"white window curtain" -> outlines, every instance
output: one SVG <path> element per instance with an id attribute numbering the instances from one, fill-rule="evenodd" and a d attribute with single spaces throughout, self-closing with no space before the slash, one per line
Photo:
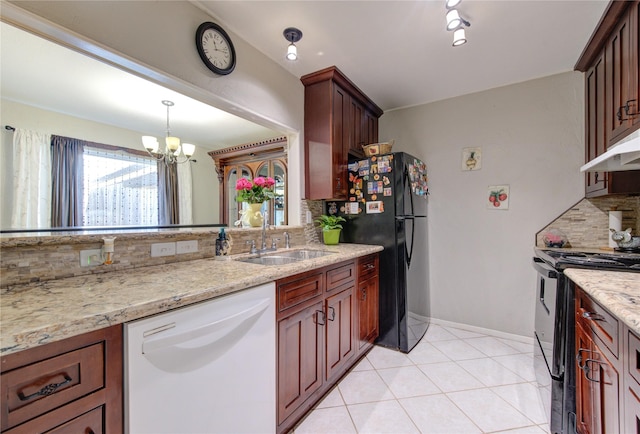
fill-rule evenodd
<path id="1" fill-rule="evenodd" d="M 13 191 L 11 228 L 18 229 L 50 228 L 51 222 L 51 135 L 22 129 L 15 129 L 13 139 Z"/>
<path id="2" fill-rule="evenodd" d="M 83 226 L 111 226 L 116 225 L 153 226 L 158 225 L 158 180 L 156 159 L 143 157 L 120 151 L 109 150 L 85 146 L 84 151 Z"/>
<path id="3" fill-rule="evenodd" d="M 177 165 L 178 185 L 179 215 L 179 224 L 185 225 L 189 225 L 193 224 L 192 205 L 193 207 L 192 192 L 192 170 L 191 166 L 192 162 L 188 161 L 188 162 Z"/>

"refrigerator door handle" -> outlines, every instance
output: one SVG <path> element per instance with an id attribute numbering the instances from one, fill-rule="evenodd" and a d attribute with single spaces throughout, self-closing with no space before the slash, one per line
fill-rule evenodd
<path id="1" fill-rule="evenodd" d="M 404 167 L 403 182 L 403 194 L 406 198 L 406 193 L 408 193 L 410 205 L 410 210 L 411 210 L 409 214 L 412 215 L 414 214 L 414 210 L 413 195 L 411 189 L 411 185 L 409 179 L 409 175 L 407 165 L 406 167 L 406 163 Z M 405 209 L 403 209 L 404 214 L 406 214 Z"/>
<path id="2" fill-rule="evenodd" d="M 411 221 L 411 244 L 409 249 L 407 252 L 407 246 L 405 241 L 405 249 L 407 260 L 407 267 L 410 268 L 413 251 L 414 242 L 415 226 L 415 221 L 413 217 L 412 216 L 408 216 L 404 219 Z"/>

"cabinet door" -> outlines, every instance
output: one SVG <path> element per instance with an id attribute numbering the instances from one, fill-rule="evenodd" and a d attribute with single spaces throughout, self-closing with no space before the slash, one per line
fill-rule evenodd
<path id="1" fill-rule="evenodd" d="M 355 329 L 354 298 L 353 296 L 354 290 L 353 286 L 325 299 L 326 301 L 326 312 L 327 316 L 326 331 L 326 378 L 330 379 L 335 376 L 340 374 L 350 358 L 354 356 L 356 347 L 355 342 Z"/>
<path id="2" fill-rule="evenodd" d="M 592 357 L 593 346 L 591 338 L 579 321 L 576 325 L 576 424 L 576 428 L 579 434 L 590 434 L 594 433 L 593 388 L 592 381 L 588 379 L 586 374 L 588 370 L 585 365 L 586 361 Z"/>
<path id="3" fill-rule="evenodd" d="M 625 419 L 626 423 L 624 433 L 629 434 L 640 434 L 640 399 L 633 389 L 627 388 L 624 400 L 625 402 Z"/>
<path id="4" fill-rule="evenodd" d="M 333 195 L 332 199 L 346 199 L 347 195 L 347 184 L 346 173 L 347 155 L 349 135 L 349 107 L 351 98 L 348 93 L 334 83 L 333 90 L 332 113 L 332 143 L 331 147 L 332 159 L 331 175 L 332 177 Z"/>
<path id="5" fill-rule="evenodd" d="M 631 35 L 631 15 L 629 11 L 620 21 L 613 31 L 605 49 L 606 67 L 610 92 L 607 96 L 607 111 L 610 117 L 608 125 L 609 131 L 609 144 L 611 145 L 618 141 L 629 130 L 632 121 L 625 108 L 632 98 L 631 93 L 632 84 L 631 79 L 632 54 L 631 49 L 633 41 Z"/>
<path id="6" fill-rule="evenodd" d="M 585 153 L 586 162 L 590 161 L 606 151 L 607 141 L 607 120 L 605 116 L 606 108 L 606 99 L 605 64 L 604 55 L 601 55 L 595 62 L 593 66 L 586 72 L 585 79 L 586 119 L 585 142 L 586 140 Z M 586 192 L 587 196 L 602 194 L 606 193 L 607 185 L 607 172 L 588 172 L 585 174 L 586 180 Z"/>
<path id="7" fill-rule="evenodd" d="M 619 389 L 621 382 L 620 376 L 611 360 L 606 355 L 596 344 L 594 354 L 597 361 L 593 362 L 592 370 L 594 378 L 593 385 L 594 392 L 593 397 L 595 422 L 596 432 L 604 434 L 607 433 L 620 433 L 620 391 Z"/>
<path id="8" fill-rule="evenodd" d="M 630 106 L 630 112 L 635 114 L 631 115 L 633 128 L 634 130 L 640 123 L 640 43 L 640 2 L 636 1 L 631 8 L 630 16 L 631 18 L 631 31 L 632 41 L 630 59 L 631 63 L 630 82 L 630 97 L 628 98 L 635 100 Z"/>
<path id="9" fill-rule="evenodd" d="M 319 298 L 318 302 L 279 321 L 278 326 L 278 424 L 280 424 L 294 411 L 315 391 L 323 385 L 322 365 L 323 335 L 324 329 L 321 325 L 325 323 L 326 316 L 323 311 L 323 301 Z"/>
<path id="10" fill-rule="evenodd" d="M 350 106 L 349 110 L 350 124 L 350 128 L 348 153 L 359 157 L 363 157 L 362 145 L 367 143 L 364 142 L 365 132 L 365 111 L 363 106 L 355 98 L 350 98 Z"/>
<path id="11" fill-rule="evenodd" d="M 378 142 L 378 125 L 379 119 L 372 113 L 366 110 L 365 115 L 365 133 L 364 140 L 365 144 L 376 143 Z"/>
<path id="12" fill-rule="evenodd" d="M 357 293 L 358 300 L 359 332 L 359 350 L 369 347 L 377 337 L 379 332 L 378 325 L 378 319 L 379 315 L 378 306 L 378 276 L 376 275 L 359 283 Z"/>

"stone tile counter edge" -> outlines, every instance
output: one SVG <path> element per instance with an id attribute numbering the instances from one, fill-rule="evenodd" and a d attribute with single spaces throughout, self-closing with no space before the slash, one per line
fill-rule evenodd
<path id="1" fill-rule="evenodd" d="M 578 269 L 569 268 L 563 273 L 579 286 L 599 303 L 626 324 L 631 330 L 640 335 L 640 273 Z"/>
<path id="2" fill-rule="evenodd" d="M 113 325 L 137 319 L 213 298 L 296 274 L 381 251 L 381 246 L 350 244 L 340 244 L 335 246 L 313 245 L 303 247 L 331 251 L 335 254 L 279 266 L 267 266 L 247 263 L 231 260 L 203 259 L 96 275 L 79 276 L 25 285 L 14 292 L 4 293 L 0 299 L 0 355 L 5 355 Z"/>

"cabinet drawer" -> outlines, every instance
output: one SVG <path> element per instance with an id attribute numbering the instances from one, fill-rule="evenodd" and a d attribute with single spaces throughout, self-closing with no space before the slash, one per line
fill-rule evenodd
<path id="1" fill-rule="evenodd" d="M 349 263 L 341 265 L 335 268 L 331 269 L 326 272 L 326 291 L 328 292 L 346 285 L 353 284 L 355 281 L 355 266 L 354 262 L 349 262 Z"/>
<path id="2" fill-rule="evenodd" d="M 101 406 L 82 415 L 47 432 L 47 434 L 81 433 L 103 434 L 103 407 Z"/>
<path id="3" fill-rule="evenodd" d="M 324 274 L 320 271 L 313 271 L 315 272 L 305 273 L 277 281 L 278 310 L 282 311 L 292 307 L 300 305 L 311 299 L 322 294 L 323 290 L 323 280 Z"/>
<path id="4" fill-rule="evenodd" d="M 582 289 L 579 293 L 578 301 L 576 306 L 579 320 L 594 333 L 611 352 L 617 359 L 619 356 L 619 340 L 620 334 L 619 330 L 621 325 L 617 319 L 585 293 Z"/>
<path id="5" fill-rule="evenodd" d="M 368 256 L 358 259 L 358 277 L 359 281 L 369 278 L 378 274 L 378 254 Z"/>
<path id="6" fill-rule="evenodd" d="M 3 397 L 2 404 L 2 430 L 6 429 L 36 417 L 104 387 L 105 370 L 104 363 L 104 345 L 100 343 L 72 351 L 2 373 L 0 389 Z"/>

